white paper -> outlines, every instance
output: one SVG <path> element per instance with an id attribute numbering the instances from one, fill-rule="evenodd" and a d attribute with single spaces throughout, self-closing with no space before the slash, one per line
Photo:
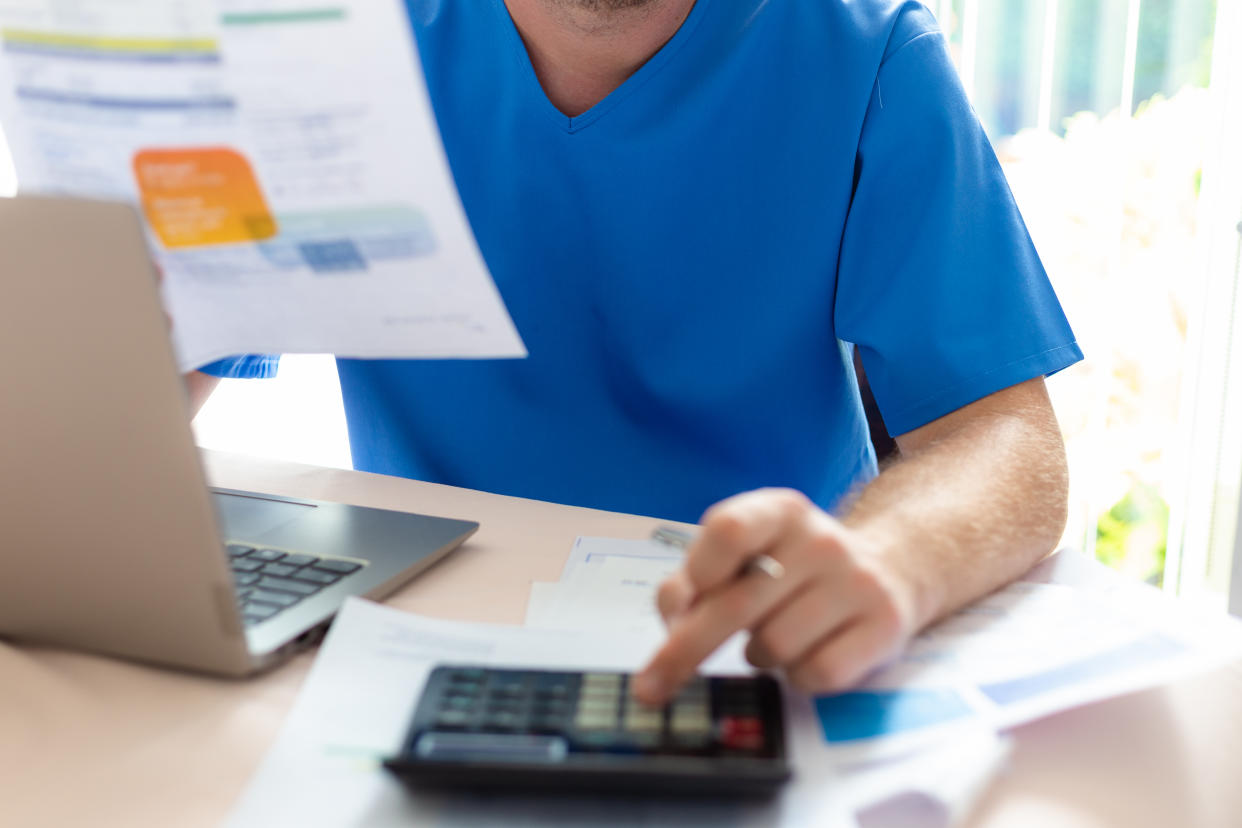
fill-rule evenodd
<path id="1" fill-rule="evenodd" d="M 583 536 L 576 539 L 559 579 L 562 583 L 571 580 L 580 566 L 587 565 L 596 565 L 615 559 L 659 562 L 665 564 L 678 565 L 684 558 L 683 552 L 652 540 L 641 540 Z"/>
<path id="2" fill-rule="evenodd" d="M 962 823 L 974 808 L 1010 755 L 1013 744 L 1008 740 L 999 738 L 987 727 L 959 733 L 956 738 L 933 749 L 922 751 L 898 763 L 884 763 L 872 769 L 862 770 L 850 776 L 851 795 L 857 803 L 854 811 L 860 828 L 948 828 Z"/>
<path id="3" fill-rule="evenodd" d="M 185 370 L 234 353 L 309 352 L 361 357 L 514 357 L 525 353 L 475 244 L 444 157 L 403 5 L 399 0 L 344 0 L 320 8 L 283 0 L 0 0 L 0 112 L 22 189 L 143 202 L 154 256 L 161 267 L 179 360 Z"/>
<path id="4" fill-rule="evenodd" d="M 556 584 L 533 584 L 527 618 L 527 626 L 557 629 L 590 629 L 629 632 L 646 641 L 658 642 L 664 635 L 664 626 L 656 605 L 656 593 L 660 583 L 675 571 L 680 562 L 675 560 L 612 557 L 574 569 L 572 576 Z"/>

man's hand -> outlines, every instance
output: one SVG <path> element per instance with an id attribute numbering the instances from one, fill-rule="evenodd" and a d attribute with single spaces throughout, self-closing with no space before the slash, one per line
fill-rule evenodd
<path id="1" fill-rule="evenodd" d="M 643 702 L 659 705 L 672 697 L 706 656 L 737 631 L 750 630 L 749 661 L 762 668 L 781 668 L 796 687 L 811 694 L 846 689 L 894 655 L 921 628 L 1018 577 L 1056 546 L 1066 520 L 1067 476 L 1063 442 L 1041 378 L 1004 389 L 897 438 L 902 457 L 866 487 L 838 521 L 795 492 L 767 489 L 730 498 L 709 510 L 682 569 L 661 586 L 657 601 L 669 627 L 669 639 L 634 682 L 635 695 Z M 780 578 L 745 569 L 747 562 L 760 555 L 771 556 L 785 568 Z"/>
<path id="2" fill-rule="evenodd" d="M 845 526 L 793 490 L 762 490 L 730 498 L 709 510 L 702 522 L 702 532 L 689 550 L 684 568 L 663 584 L 658 595 L 659 608 L 669 626 L 669 639 L 639 679 L 635 690 L 645 702 L 661 704 L 692 675 L 696 666 L 738 629 L 753 631 L 746 656 L 758 668 L 784 668 L 792 685 L 806 692 L 825 692 L 848 687 L 879 663 L 895 654 L 919 625 L 912 588 L 869 545 L 864 535 Z M 745 572 L 746 562 L 763 553 L 782 563 L 785 572 L 777 579 L 758 571 Z"/>
<path id="3" fill-rule="evenodd" d="M 194 419 L 219 384 L 219 378 L 197 371 L 192 371 L 183 375 L 188 401 L 190 417 Z M 154 265 L 157 283 L 163 284 L 163 270 L 156 262 Z M 173 325 L 171 316 L 165 311 L 166 324 L 171 333 Z"/>
<path id="4" fill-rule="evenodd" d="M 196 416 L 220 382 L 219 378 L 196 371 L 191 371 L 190 373 L 183 375 L 187 393 L 191 418 Z"/>

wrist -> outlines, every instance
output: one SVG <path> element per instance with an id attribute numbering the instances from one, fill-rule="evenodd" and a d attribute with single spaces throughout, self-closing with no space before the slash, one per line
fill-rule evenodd
<path id="1" fill-rule="evenodd" d="M 939 567 L 930 566 L 925 557 L 918 554 L 919 544 L 917 539 L 894 529 L 891 521 L 865 521 L 854 523 L 847 521 L 846 525 L 862 555 L 881 572 L 908 622 L 908 631 L 912 635 L 940 618 L 948 607 L 948 588 L 940 576 Z"/>

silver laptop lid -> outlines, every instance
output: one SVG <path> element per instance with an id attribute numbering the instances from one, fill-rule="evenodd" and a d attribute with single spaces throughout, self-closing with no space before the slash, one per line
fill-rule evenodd
<path id="1" fill-rule="evenodd" d="M 248 673 L 251 663 L 186 407 L 139 219 L 128 206 L 54 198 L 0 199 L 0 356 L 4 386 L 0 401 L 0 636 L 62 644 L 144 660 L 230 674 Z"/>

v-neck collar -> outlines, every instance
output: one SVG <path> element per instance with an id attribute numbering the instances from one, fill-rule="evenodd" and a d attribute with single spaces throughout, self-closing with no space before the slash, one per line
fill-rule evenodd
<path id="1" fill-rule="evenodd" d="M 536 106 L 544 111 L 559 127 L 572 134 L 587 128 L 614 109 L 662 70 L 690 38 L 700 22 L 711 0 L 697 0 L 688 15 L 672 38 L 668 41 L 634 73 L 604 98 L 582 114 L 572 117 L 565 115 L 551 102 L 538 79 L 525 44 L 503 0 L 493 0 L 494 6 L 501 17 L 501 26 L 513 49 L 521 71 L 525 77 L 528 95 Z"/>

